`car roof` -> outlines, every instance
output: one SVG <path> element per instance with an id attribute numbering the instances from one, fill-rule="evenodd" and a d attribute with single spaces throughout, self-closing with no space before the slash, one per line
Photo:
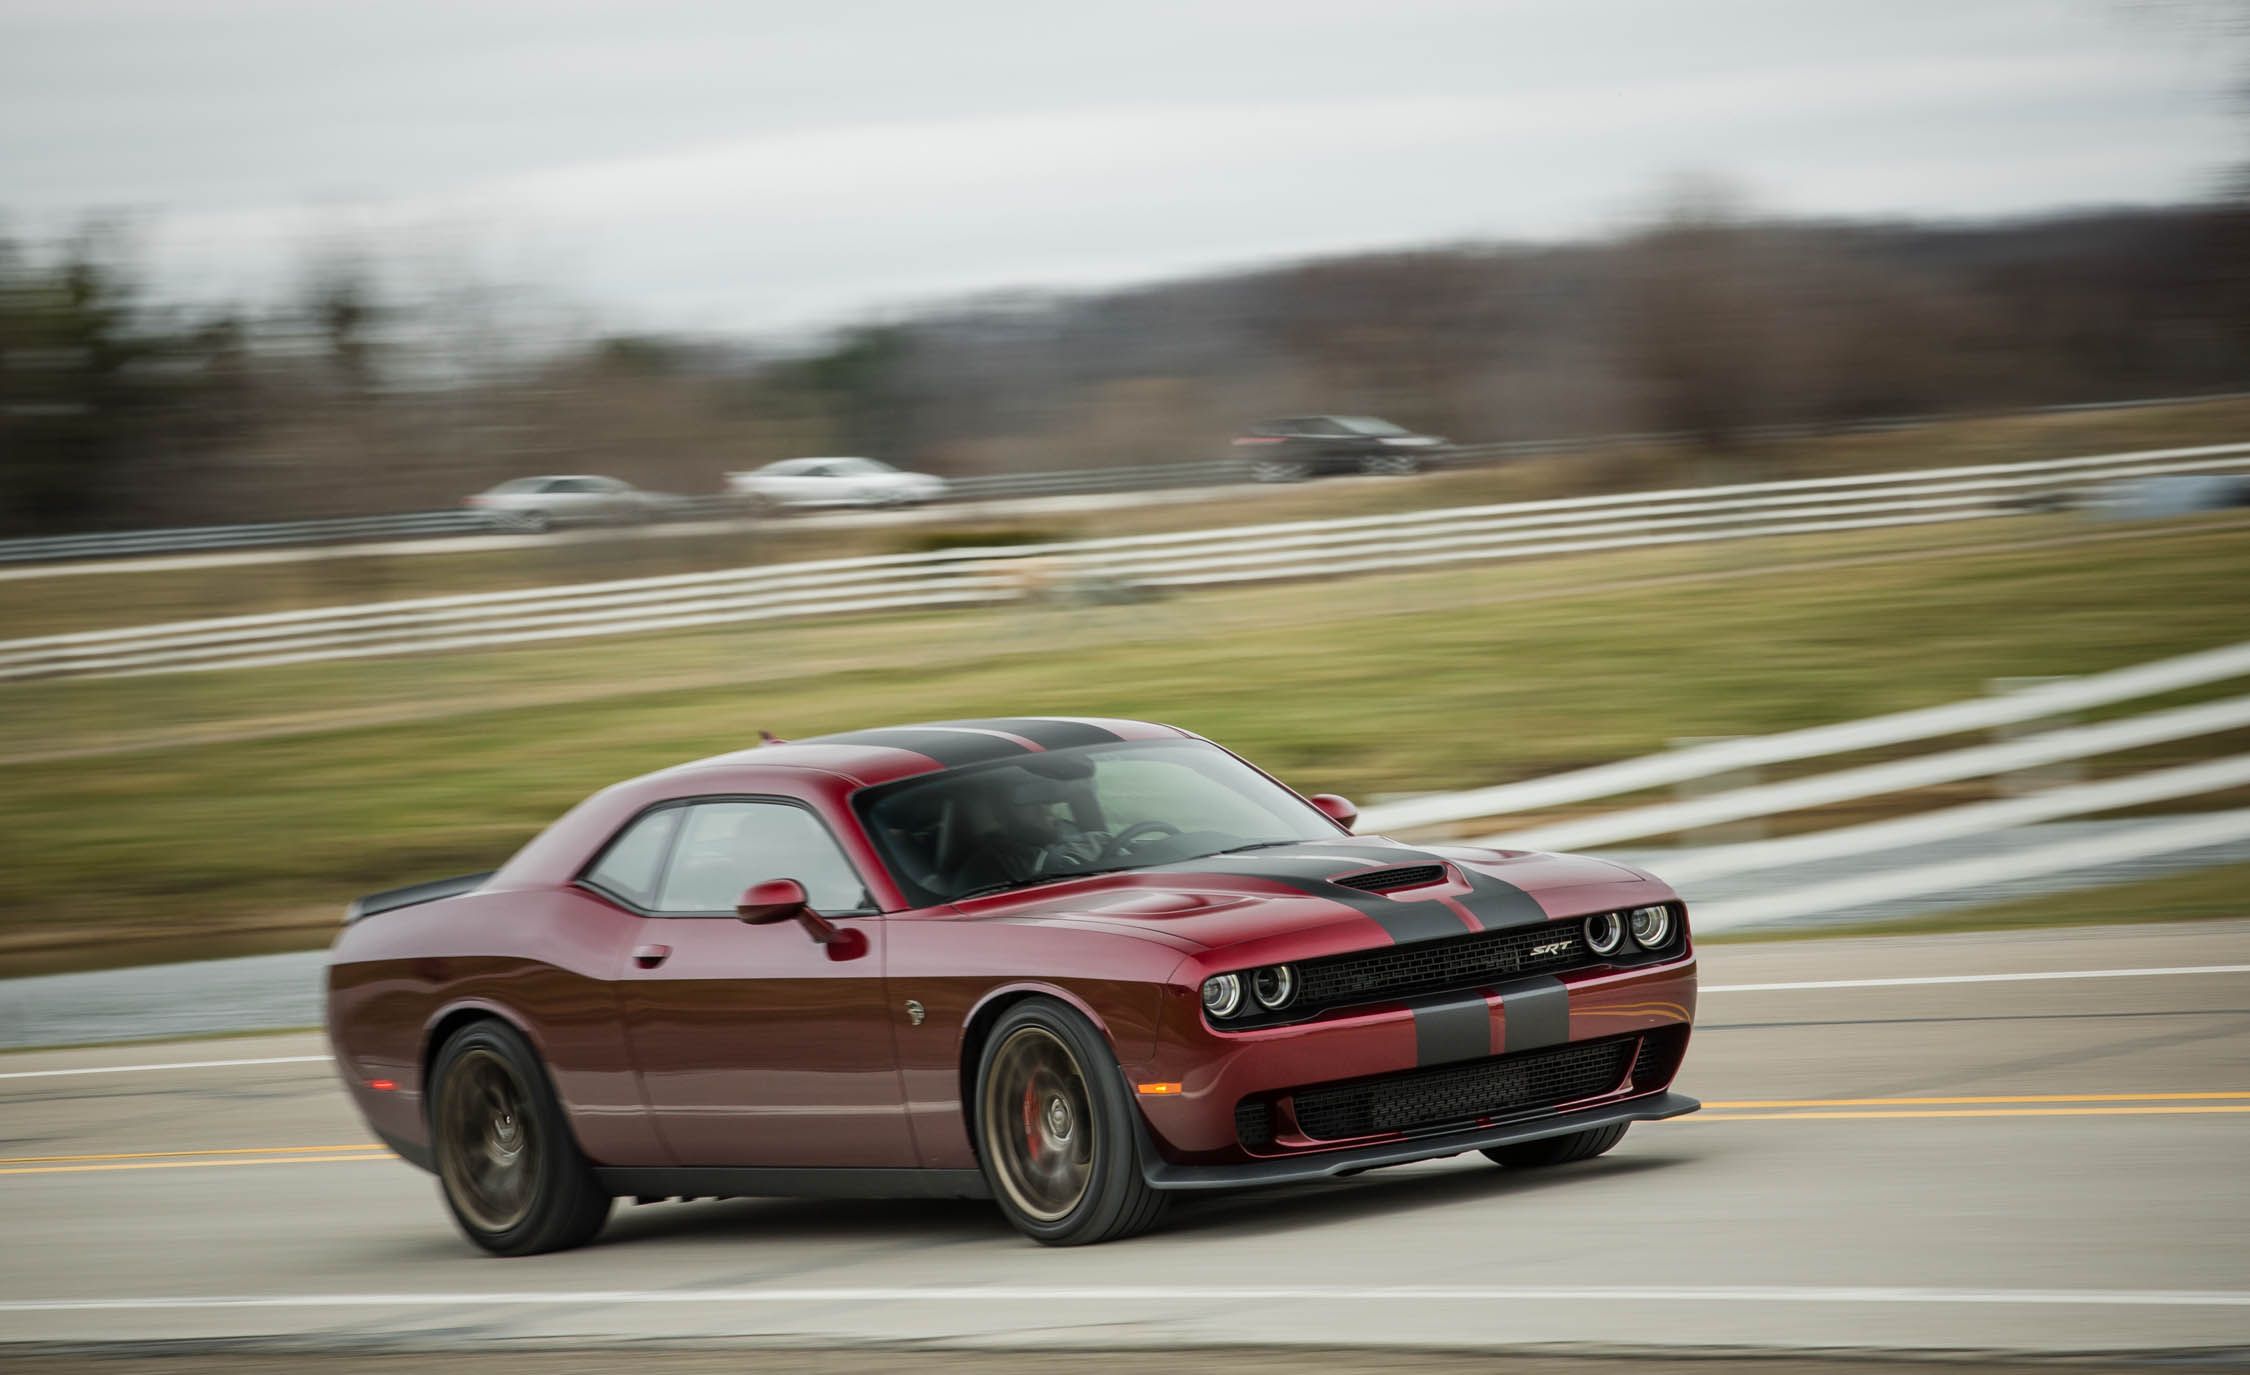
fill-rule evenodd
<path id="1" fill-rule="evenodd" d="M 842 775 L 862 784 L 873 784 L 1036 752 L 1124 740 L 1197 738 L 1190 732 L 1158 723 L 1115 718 L 1022 717 L 950 720 L 853 731 L 761 745 L 684 764 L 650 775 L 671 777 L 686 772 L 747 767 L 792 767 Z"/>

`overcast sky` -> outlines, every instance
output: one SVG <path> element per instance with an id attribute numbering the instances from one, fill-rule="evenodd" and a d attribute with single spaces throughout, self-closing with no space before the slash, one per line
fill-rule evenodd
<path id="1" fill-rule="evenodd" d="M 135 211 L 168 284 L 204 297 L 255 297 L 301 275 L 310 243 L 341 237 L 549 288 L 624 326 L 766 331 L 802 327 L 975 289 L 1112 283 L 1343 249 L 1476 237 L 1551 237 L 1616 228 L 1683 174 L 1731 179 L 1761 208 L 1789 212 L 1979 216 L 2088 204 L 2164 202 L 2202 193 L 2246 147 L 2212 10 L 2188 0 L 914 0 L 620 0 L 0 0 L 0 208 L 18 232 L 42 232 L 98 209 Z"/>

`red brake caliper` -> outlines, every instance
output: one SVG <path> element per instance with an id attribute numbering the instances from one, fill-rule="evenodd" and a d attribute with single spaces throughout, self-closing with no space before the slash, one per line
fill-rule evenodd
<path id="1" fill-rule="evenodd" d="M 1041 1152 L 1035 1102 L 1036 1094 L 1034 1085 L 1027 1084 L 1023 1101 L 1023 1114 L 1028 1153 L 1031 1160 L 1035 1162 L 1039 1159 Z"/>

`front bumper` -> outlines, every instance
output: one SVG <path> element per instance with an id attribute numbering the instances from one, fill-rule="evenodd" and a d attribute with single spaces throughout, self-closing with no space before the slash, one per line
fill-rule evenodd
<path id="1" fill-rule="evenodd" d="M 1162 1160 L 1143 1126 L 1139 1166 L 1149 1187 L 1167 1191 L 1222 1189 L 1295 1182 L 1360 1173 L 1367 1170 L 1446 1157 L 1461 1153 L 1535 1141 L 1629 1122 L 1663 1120 L 1699 1110 L 1700 1101 L 1667 1090 L 1643 1097 L 1564 1113 L 1553 1113 L 1508 1124 L 1480 1127 L 1368 1146 L 1305 1153 L 1287 1157 L 1255 1159 L 1232 1165 L 1182 1166 Z"/>
<path id="2" fill-rule="evenodd" d="M 1253 1167 L 1284 1166 L 1276 1177 L 1318 1176 L 1374 1166 L 1355 1162 L 1368 1152 L 1403 1151 L 1396 1160 L 1429 1158 L 1472 1147 L 1429 1143 L 1453 1139 L 1529 1140 L 1584 1128 L 1546 1126 L 1613 1109 L 1636 1111 L 1668 1090 L 1686 1048 L 1696 1002 L 1696 970 L 1692 951 L 1663 963 L 1576 973 L 1369 1007 L 1293 1025 L 1231 1032 L 1214 1031 L 1184 992 L 1166 1002 L 1154 1055 L 1128 1072 L 1135 1084 L 1163 1084 L 1159 1093 L 1136 1095 L 1151 1158 L 1170 1168 L 1259 1172 Z M 1412 1078 L 1454 1067 L 1515 1062 L 1536 1053 L 1610 1043 L 1652 1042 L 1662 1053 L 1634 1059 L 1634 1073 L 1512 1102 L 1445 1120 L 1411 1121 L 1394 1113 L 1353 1125 L 1329 1114 L 1320 1122 L 1298 1118 L 1299 1091 Z"/>

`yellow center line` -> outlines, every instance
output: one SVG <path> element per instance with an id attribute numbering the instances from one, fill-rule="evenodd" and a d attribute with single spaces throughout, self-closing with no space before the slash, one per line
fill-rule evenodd
<path id="1" fill-rule="evenodd" d="M 2073 1095 L 1999 1095 L 1975 1096 L 1794 1099 L 1706 1101 L 1704 1107 L 1712 1110 L 1827 1107 L 1896 1107 L 2018 1104 L 2057 1104 L 2119 1102 L 2159 1102 L 2224 1100 L 2250 1100 L 2250 1091 L 2210 1091 L 2202 1092 L 2077 1094 Z"/>
<path id="2" fill-rule="evenodd" d="M 0 1175 L 15 1175 L 150 1170 L 275 1165 L 393 1161 L 398 1158 L 385 1152 L 380 1154 L 250 1157 L 215 1159 L 127 1162 L 100 1164 L 46 1165 L 0 1168 Z"/>
<path id="3" fill-rule="evenodd" d="M 1848 1120 L 1898 1118 L 2004 1118 L 2149 1115 L 2250 1114 L 2250 1104 L 2182 1104 L 2178 1105 L 2132 1106 L 1917 1109 L 1890 1111 L 1813 1111 L 1697 1113 L 1677 1120 L 1723 1122 L 1790 1120 Z"/>
<path id="4" fill-rule="evenodd" d="M 378 1143 L 369 1142 L 346 1145 L 277 1146 L 92 1154 L 73 1154 L 40 1156 L 0 1157 L 0 1166 L 216 1156 L 255 1155 L 296 1155 L 377 1151 L 387 1149 Z"/>

